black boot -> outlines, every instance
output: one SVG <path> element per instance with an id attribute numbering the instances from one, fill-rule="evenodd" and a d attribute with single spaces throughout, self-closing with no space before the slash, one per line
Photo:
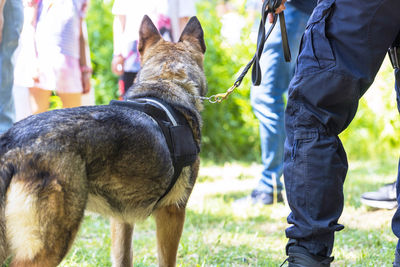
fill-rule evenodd
<path id="1" fill-rule="evenodd" d="M 287 261 L 289 267 L 329 267 L 331 262 L 333 261 L 333 257 L 324 257 L 310 254 L 305 248 L 300 246 L 293 245 L 288 247 L 287 251 L 288 257 Z"/>

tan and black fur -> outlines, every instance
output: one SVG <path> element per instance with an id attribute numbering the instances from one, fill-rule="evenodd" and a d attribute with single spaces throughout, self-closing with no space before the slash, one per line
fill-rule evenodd
<path id="1" fill-rule="evenodd" d="M 199 159 L 192 165 L 184 168 L 176 183 L 168 194 L 158 202 L 171 181 L 174 170 L 169 150 L 161 130 L 151 117 L 144 113 L 126 107 L 108 105 L 57 110 L 35 115 L 17 123 L 0 137 L 0 262 L 12 256 L 11 266 L 58 266 L 73 243 L 86 209 L 99 213 L 111 219 L 112 251 L 113 266 L 132 266 L 131 239 L 135 222 L 153 214 L 156 222 L 159 266 L 174 266 L 185 217 L 185 207 L 197 176 L 199 165 Z M 203 56 L 205 49 L 202 27 L 194 16 L 184 30 L 178 43 L 165 42 L 149 18 L 145 16 L 141 24 L 139 46 L 142 59 L 142 68 L 133 87 L 128 92 L 126 98 L 131 99 L 146 96 L 156 97 L 171 105 L 183 114 L 190 124 L 196 142 L 200 145 L 200 136 L 202 103 L 199 97 L 206 94 L 206 81 L 203 71 Z"/>

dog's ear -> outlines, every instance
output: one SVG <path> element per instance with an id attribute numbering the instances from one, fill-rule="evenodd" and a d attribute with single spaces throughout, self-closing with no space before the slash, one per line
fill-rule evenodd
<path id="1" fill-rule="evenodd" d="M 139 38 L 138 49 L 141 55 L 142 57 L 144 52 L 148 47 L 149 47 L 156 43 L 162 38 L 159 32 L 156 27 L 151 20 L 147 15 L 145 15 L 142 20 L 141 25 L 139 31 Z"/>
<path id="2" fill-rule="evenodd" d="M 198 45 L 201 52 L 205 54 L 206 48 L 206 46 L 204 40 L 204 35 L 203 30 L 199 21 L 196 17 L 191 17 L 191 18 L 185 27 L 183 31 L 179 40 L 181 42 L 186 40 L 190 42 Z"/>

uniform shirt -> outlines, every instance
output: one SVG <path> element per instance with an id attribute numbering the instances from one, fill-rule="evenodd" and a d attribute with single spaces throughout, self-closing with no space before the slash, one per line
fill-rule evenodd
<path id="1" fill-rule="evenodd" d="M 297 8 L 302 11 L 306 13 L 311 14 L 313 10 L 317 4 L 317 0 L 289 0 L 288 3 L 289 3 Z"/>
<path id="2" fill-rule="evenodd" d="M 288 2 L 287 3 L 308 14 L 311 14 L 317 3 L 317 0 L 288 0 Z M 262 3 L 260 0 L 248 0 L 246 3 L 246 8 L 258 11 L 261 11 Z"/>

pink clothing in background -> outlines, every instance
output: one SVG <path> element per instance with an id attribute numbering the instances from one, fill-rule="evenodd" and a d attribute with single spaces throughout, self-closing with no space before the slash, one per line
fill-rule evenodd
<path id="1" fill-rule="evenodd" d="M 80 47 L 79 42 L 81 22 L 85 15 L 88 2 L 87 0 L 40 0 L 38 8 L 38 15 L 35 36 L 35 40 L 37 55 L 37 62 L 39 83 L 34 85 L 42 89 L 53 90 L 63 93 L 81 93 L 83 90 L 81 79 L 81 73 L 79 61 L 80 53 Z"/>

